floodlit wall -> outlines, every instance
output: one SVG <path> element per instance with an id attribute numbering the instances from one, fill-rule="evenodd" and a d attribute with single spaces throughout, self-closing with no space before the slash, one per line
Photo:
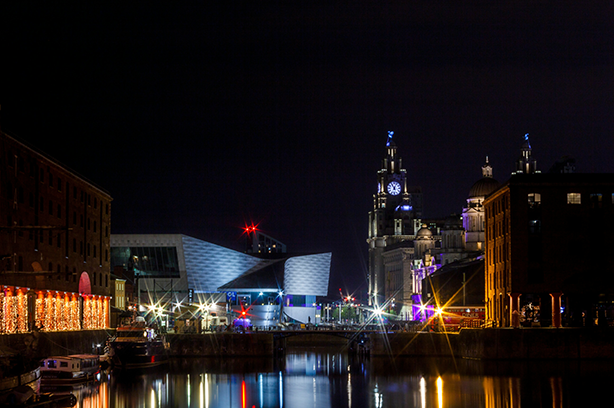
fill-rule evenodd
<path id="1" fill-rule="evenodd" d="M 235 279 L 248 270 L 259 264 L 267 261 L 207 242 L 187 236 L 183 236 L 183 248 L 185 260 L 188 284 L 196 293 L 203 292 L 215 292 L 226 283 Z"/>
<path id="2" fill-rule="evenodd" d="M 285 262 L 284 283 L 284 290 L 286 294 L 305 295 L 326 296 L 328 292 L 328 288 L 332 253 L 322 253 L 320 254 L 292 257 Z"/>

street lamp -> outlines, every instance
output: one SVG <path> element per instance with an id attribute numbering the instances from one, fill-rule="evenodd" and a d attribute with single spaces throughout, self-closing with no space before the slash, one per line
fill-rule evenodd
<path id="1" fill-rule="evenodd" d="M 205 322 L 203 330 L 207 330 L 209 327 L 209 312 L 212 306 L 206 303 L 199 303 L 198 308 L 198 310 L 199 314 L 204 313 L 204 318 Z"/>

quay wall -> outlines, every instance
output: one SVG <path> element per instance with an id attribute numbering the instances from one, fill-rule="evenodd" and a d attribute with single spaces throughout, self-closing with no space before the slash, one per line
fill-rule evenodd
<path id="1" fill-rule="evenodd" d="M 286 347 L 309 347 L 320 346 L 318 347 L 327 346 L 342 347 L 348 344 L 347 338 L 323 334 L 327 332 L 322 330 L 322 333 L 315 332 L 311 332 L 308 334 L 300 334 L 302 335 L 288 337 L 284 339 Z"/>
<path id="2" fill-rule="evenodd" d="M 452 357 L 491 360 L 520 359 L 583 359 L 614 358 L 614 330 L 609 329 L 559 328 L 533 328 L 531 329 L 463 329 L 458 333 L 402 333 L 372 334 L 370 340 L 370 354 L 374 356 L 399 356 Z"/>
<path id="3" fill-rule="evenodd" d="M 452 357 L 489 360 L 522 359 L 593 359 L 614 358 L 614 329 L 604 328 L 557 328 L 505 329 L 463 329 L 457 333 L 409 332 L 371 333 L 365 347 L 358 350 L 374 356 L 401 356 Z M 281 348 L 341 345 L 347 344 L 347 339 L 327 335 L 323 332 L 310 332 L 275 341 L 273 332 L 255 332 L 242 334 L 226 333 L 182 334 L 166 334 L 170 346 L 170 353 L 172 357 L 274 356 Z M 86 330 L 74 332 L 36 332 L 20 334 L 0 335 L 0 350 L 13 352 L 25 361 L 36 361 L 52 355 L 60 355 L 101 352 L 97 345 L 104 345 L 108 337 L 114 334 L 114 330 Z"/>
<path id="4" fill-rule="evenodd" d="M 38 360 L 46 358 L 53 355 L 86 354 L 97 353 L 97 345 L 100 344 L 103 348 L 110 332 L 104 330 L 84 330 L 80 331 L 60 332 L 40 332 L 36 331 L 27 333 L 17 334 L 0 335 L 0 347 L 22 357 L 26 360 Z"/>
<path id="5" fill-rule="evenodd" d="M 254 356 L 272 356 L 277 352 L 284 350 L 290 347 L 311 347 L 332 346 L 345 347 L 349 341 L 345 338 L 332 335 L 326 331 L 317 332 L 311 331 L 303 331 L 298 335 L 290 336 L 276 339 L 274 332 L 266 332 L 230 333 L 174 334 L 166 334 L 167 340 L 170 344 L 170 354 L 174 357 Z"/>
<path id="6" fill-rule="evenodd" d="M 181 334 L 166 334 L 167 341 L 170 343 L 170 354 L 174 357 L 195 357 L 226 356 L 230 357 L 237 356 L 273 356 L 275 351 L 274 339 L 272 334 L 252 332 L 243 334 L 227 333 Z"/>

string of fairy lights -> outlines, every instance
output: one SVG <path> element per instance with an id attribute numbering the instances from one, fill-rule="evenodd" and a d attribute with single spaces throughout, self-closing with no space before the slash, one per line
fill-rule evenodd
<path id="1" fill-rule="evenodd" d="M 2 319 L 0 319 L 0 333 L 12 333 L 27 332 L 27 299 L 26 292 L 28 291 L 21 288 L 5 288 L 0 294 L 0 312 L 2 315 Z"/>
<path id="2" fill-rule="evenodd" d="M 97 296 L 88 296 L 84 298 L 83 328 L 84 329 L 102 329 L 106 328 L 106 324 L 109 313 L 109 303 L 108 298 Z"/>
<path id="3" fill-rule="evenodd" d="M 67 331 L 97 329 L 105 329 L 109 321 L 110 308 L 109 303 L 110 298 L 106 296 L 80 294 L 71 292 L 57 291 L 31 291 L 30 289 L 4 286 L 0 292 L 0 334 L 24 333 L 29 331 L 28 323 L 30 319 L 29 310 L 33 310 L 34 314 L 32 321 L 36 329 L 42 331 Z M 27 307 L 31 298 L 32 308 Z"/>

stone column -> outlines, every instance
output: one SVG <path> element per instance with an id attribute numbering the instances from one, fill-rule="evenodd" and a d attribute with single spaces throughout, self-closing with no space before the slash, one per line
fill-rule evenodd
<path id="1" fill-rule="evenodd" d="M 562 293 L 556 292 L 558 293 L 550 293 L 550 295 L 552 299 L 552 326 L 556 328 L 560 328 L 561 326 L 561 319 L 560 306 Z"/>
<path id="2" fill-rule="evenodd" d="M 510 301 L 510 320 L 512 328 L 520 328 L 520 316 L 519 299 L 522 293 L 509 293 Z"/>

